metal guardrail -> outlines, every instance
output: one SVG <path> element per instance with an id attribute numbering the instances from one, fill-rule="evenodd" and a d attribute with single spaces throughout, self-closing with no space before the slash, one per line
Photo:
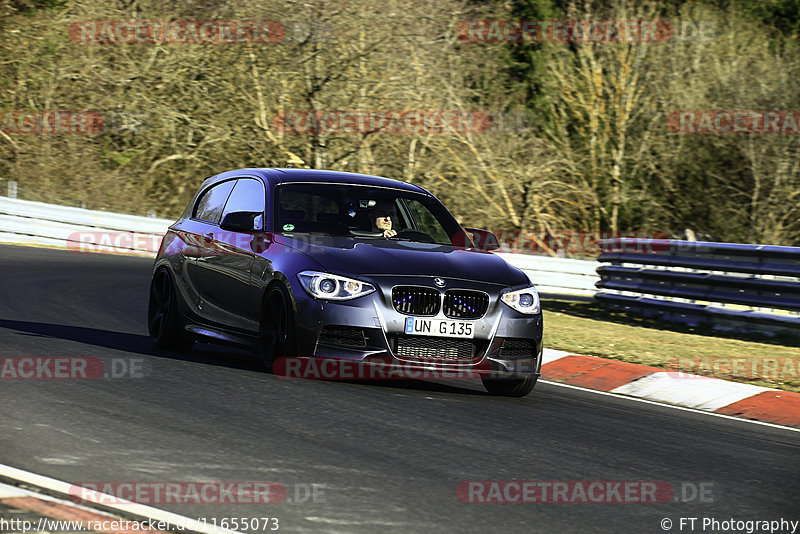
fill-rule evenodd
<path id="1" fill-rule="evenodd" d="M 525 272 L 531 281 L 535 284 L 540 295 L 546 298 L 563 298 L 569 300 L 591 300 L 596 292 L 596 284 L 600 279 L 597 273 L 600 263 L 595 261 L 579 260 L 527 254 L 496 252 L 509 263 Z"/>
<path id="2" fill-rule="evenodd" d="M 110 252 L 154 256 L 162 238 L 173 221 L 166 219 L 151 218 L 71 207 L 0 197 L 0 242 L 49 246 L 69 249 L 81 252 Z"/>
<path id="3" fill-rule="evenodd" d="M 0 242 L 58 247 L 83 252 L 107 252 L 154 256 L 162 238 L 173 221 L 169 220 L 121 214 L 0 197 Z M 599 266 L 597 262 L 512 253 L 497 253 L 511 264 L 523 270 L 536 285 L 543 296 L 573 299 L 590 299 L 595 292 L 595 284 L 599 279 L 596 271 Z"/>
<path id="4" fill-rule="evenodd" d="M 621 310 L 695 326 L 706 325 L 722 330 L 774 333 L 781 332 L 797 335 L 800 331 L 800 247 L 794 247 L 666 240 L 609 239 L 602 242 L 604 252 L 598 259 L 602 264 L 598 269 L 600 279 L 595 297 L 605 308 Z"/>

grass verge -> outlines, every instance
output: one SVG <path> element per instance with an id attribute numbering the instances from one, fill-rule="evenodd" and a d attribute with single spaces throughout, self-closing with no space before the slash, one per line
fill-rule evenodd
<path id="1" fill-rule="evenodd" d="M 666 323 L 628 313 L 604 310 L 595 303 L 543 300 L 544 320 L 544 344 L 548 348 L 642 364 L 674 371 L 695 374 L 791 391 L 800 392 L 800 344 L 796 339 L 722 333 L 708 329 L 691 327 L 675 323 Z"/>

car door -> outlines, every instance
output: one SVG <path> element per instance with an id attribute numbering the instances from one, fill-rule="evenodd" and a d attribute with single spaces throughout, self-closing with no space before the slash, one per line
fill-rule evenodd
<path id="1" fill-rule="evenodd" d="M 206 320 L 204 305 L 206 298 L 201 287 L 198 265 L 198 260 L 214 253 L 213 244 L 213 234 L 219 230 L 219 222 L 226 202 L 236 182 L 236 178 L 213 184 L 200 193 L 188 219 L 183 225 L 184 238 L 187 243 L 186 252 L 186 267 L 187 277 L 191 285 L 191 298 L 193 310 L 202 318 Z"/>
<path id="2" fill-rule="evenodd" d="M 257 330 L 257 325 L 250 315 L 251 270 L 254 260 L 254 254 L 251 244 L 253 238 L 263 230 L 265 203 L 265 190 L 261 181 L 254 178 L 240 177 L 236 181 L 213 227 L 204 235 L 205 251 L 196 261 L 198 284 L 203 301 L 201 315 L 213 323 L 237 330 L 253 331 Z M 221 229 L 219 225 L 228 213 L 244 211 L 262 213 L 254 221 L 254 226 L 252 232 L 237 232 Z"/>

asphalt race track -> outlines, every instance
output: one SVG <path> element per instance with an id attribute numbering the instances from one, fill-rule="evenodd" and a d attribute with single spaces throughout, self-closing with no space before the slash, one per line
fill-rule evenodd
<path id="1" fill-rule="evenodd" d="M 674 522 L 670 531 L 679 532 L 680 517 L 746 520 L 800 519 L 800 433 L 542 383 L 526 399 L 490 398 L 478 382 L 375 381 L 367 383 L 283 379 L 261 372 L 258 360 L 245 352 L 211 345 L 197 345 L 188 355 L 153 350 L 147 335 L 145 316 L 152 259 L 0 245 L 0 357 L 94 357 L 120 374 L 132 365 L 136 375 L 85 380 L 0 380 L 0 463 L 73 483 L 89 481 L 275 481 L 287 486 L 288 501 L 278 504 L 151 504 L 192 518 L 278 517 L 281 532 L 661 532 L 664 517 Z M 514 481 L 668 481 L 685 502 L 651 503 L 463 503 L 456 497 L 456 488 L 464 481 Z M 306 494 L 316 484 L 316 500 Z"/>

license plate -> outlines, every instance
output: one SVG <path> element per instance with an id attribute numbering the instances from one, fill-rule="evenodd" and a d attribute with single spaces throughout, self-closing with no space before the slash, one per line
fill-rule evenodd
<path id="1" fill-rule="evenodd" d="M 427 319 L 408 317 L 405 323 L 405 333 L 407 334 L 443 337 L 474 338 L 474 323 L 467 321 L 444 320 L 438 319 Z"/>

